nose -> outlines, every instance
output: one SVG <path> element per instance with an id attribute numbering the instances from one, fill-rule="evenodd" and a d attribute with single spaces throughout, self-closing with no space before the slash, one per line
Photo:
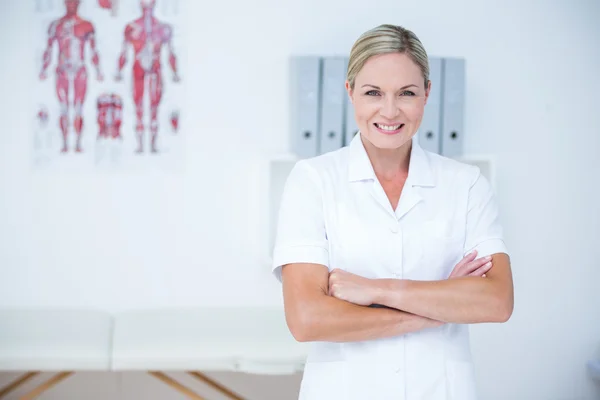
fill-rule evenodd
<path id="1" fill-rule="evenodd" d="M 394 119 L 399 113 L 399 108 L 395 101 L 395 100 L 392 96 L 391 98 L 387 98 L 383 100 L 383 104 L 381 109 L 380 112 L 381 116 L 387 119 Z"/>

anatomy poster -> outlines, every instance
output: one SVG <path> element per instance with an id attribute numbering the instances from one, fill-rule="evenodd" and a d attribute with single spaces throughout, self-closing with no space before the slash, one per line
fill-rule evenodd
<path id="1" fill-rule="evenodd" d="M 35 2 L 33 24 L 35 44 L 33 48 L 36 65 L 32 95 L 34 107 L 32 111 L 34 166 L 39 169 L 58 169 L 80 171 L 90 168 L 147 169 L 176 167 L 182 159 L 184 143 L 180 118 L 185 111 L 184 102 L 185 72 L 182 68 L 186 45 L 181 20 L 180 0 L 30 0 Z"/>

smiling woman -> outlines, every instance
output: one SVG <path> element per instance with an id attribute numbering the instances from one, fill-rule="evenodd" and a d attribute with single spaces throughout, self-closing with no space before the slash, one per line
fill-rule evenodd
<path id="1" fill-rule="evenodd" d="M 289 175 L 281 199 L 273 262 L 274 275 L 282 282 L 286 318 L 289 329 L 297 340 L 314 343 L 306 365 L 299 398 L 306 400 L 335 399 L 346 400 L 381 399 L 476 400 L 475 377 L 470 353 L 468 323 L 505 322 L 512 315 L 513 301 L 512 276 L 497 206 L 490 184 L 477 168 L 427 151 L 420 147 L 415 135 L 421 123 L 431 87 L 427 54 L 415 34 L 400 26 L 382 25 L 362 34 L 351 50 L 346 86 L 359 132 L 347 147 L 298 162 Z"/>

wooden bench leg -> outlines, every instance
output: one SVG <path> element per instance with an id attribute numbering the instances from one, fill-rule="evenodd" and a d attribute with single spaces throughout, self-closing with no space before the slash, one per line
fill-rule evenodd
<path id="1" fill-rule="evenodd" d="M 196 371 L 190 371 L 189 374 L 195 378 L 203 382 L 227 397 L 232 400 L 245 400 L 241 397 L 240 396 L 221 384 L 210 378 L 204 374 Z"/>
<path id="2" fill-rule="evenodd" d="M 4 387 L 0 389 L 0 399 L 4 398 L 7 395 L 39 374 L 40 373 L 36 371 L 31 371 L 33 372 L 28 372 L 22 375 Z"/>
<path id="3" fill-rule="evenodd" d="M 192 390 L 173 379 L 162 372 L 158 371 L 147 371 L 150 375 L 160 380 L 174 389 L 186 396 L 190 399 L 195 400 L 208 400 L 196 393 L 192 391 Z"/>
<path id="4" fill-rule="evenodd" d="M 72 371 L 65 371 L 57 374 L 43 383 L 38 386 L 34 389 L 20 398 L 20 400 L 32 400 L 36 398 L 46 391 L 59 383 L 63 380 L 75 373 Z"/>

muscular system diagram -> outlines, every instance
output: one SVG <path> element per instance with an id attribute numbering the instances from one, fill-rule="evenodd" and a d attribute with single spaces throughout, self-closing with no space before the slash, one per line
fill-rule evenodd
<path id="1" fill-rule="evenodd" d="M 52 61 L 52 50 L 54 43 L 58 43 L 58 59 L 55 71 L 56 77 L 56 93 L 60 106 L 60 128 L 62 133 L 63 145 L 61 152 L 66 153 L 69 149 L 69 134 L 71 126 L 69 112 L 73 110 L 73 117 L 72 126 L 76 135 L 75 152 L 82 152 L 81 137 L 84 123 L 82 110 L 86 97 L 88 78 L 87 68 L 85 64 L 85 47 L 88 43 L 92 52 L 92 63 L 96 71 L 96 76 L 99 82 L 103 80 L 98 52 L 96 48 L 95 29 L 92 23 L 79 16 L 78 11 L 80 0 L 64 0 L 66 14 L 50 24 L 47 33 L 47 45 L 43 55 L 43 63 L 39 78 L 44 81 L 47 77 L 47 71 Z"/>
<path id="2" fill-rule="evenodd" d="M 102 93 L 97 100 L 97 114 L 98 132 L 97 139 L 122 139 L 121 131 L 123 102 L 120 96 L 115 93 Z"/>
<path id="3" fill-rule="evenodd" d="M 98 0 L 98 5 L 103 9 L 111 10 L 110 11 L 112 16 L 116 16 L 118 11 L 118 6 L 119 0 Z"/>
<path id="4" fill-rule="evenodd" d="M 157 145 L 157 139 L 159 130 L 158 113 L 163 91 L 162 69 L 161 62 L 161 51 L 165 45 L 169 52 L 169 63 L 173 73 L 173 81 L 178 83 L 180 79 L 177 70 L 177 62 L 172 43 L 172 30 L 171 26 L 158 20 L 154 15 L 156 0 L 139 0 L 142 11 L 142 16 L 126 25 L 124 32 L 124 40 L 118 63 L 118 70 L 115 78 L 118 82 L 122 80 L 122 71 L 127 62 L 127 52 L 131 46 L 133 49 L 134 57 L 132 69 L 133 91 L 133 101 L 135 105 L 136 122 L 135 127 L 137 142 L 136 153 L 142 153 L 144 149 L 143 143 L 145 127 L 144 122 L 144 101 L 145 95 L 149 97 L 150 137 L 150 151 L 154 153 L 158 152 Z"/>

